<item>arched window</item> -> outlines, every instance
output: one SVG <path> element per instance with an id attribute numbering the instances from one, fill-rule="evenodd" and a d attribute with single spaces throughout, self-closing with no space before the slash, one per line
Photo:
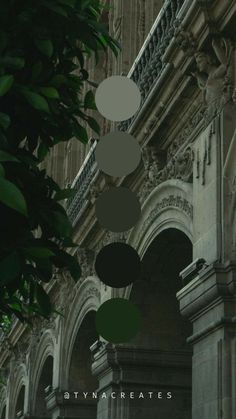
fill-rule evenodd
<path id="1" fill-rule="evenodd" d="M 45 399 L 46 395 L 45 390 L 48 386 L 52 386 L 53 374 L 53 358 L 52 356 L 48 356 L 43 366 L 39 380 L 38 385 L 36 392 L 35 405 L 34 411 L 35 413 L 38 417 L 43 416 L 48 416 L 48 413 Z"/>
<path id="2" fill-rule="evenodd" d="M 191 363 L 192 353 L 191 346 L 187 344 L 187 337 L 191 335 L 191 323 L 183 318 L 180 313 L 178 301 L 175 294 L 181 289 L 182 285 L 179 274 L 192 260 L 192 244 L 186 235 L 177 229 L 172 228 L 163 231 L 152 242 L 143 258 L 143 276 L 142 280 L 135 282 L 131 292 L 130 299 L 139 306 L 143 319 L 141 331 L 132 342 L 132 346 L 136 346 L 136 352 L 140 354 L 144 353 L 150 365 L 150 375 L 146 384 L 151 392 L 162 392 L 162 400 L 147 401 L 147 405 L 143 403 L 139 411 L 139 419 L 146 418 L 145 408 L 150 412 L 149 419 L 159 418 L 164 419 L 189 418 L 191 414 Z M 148 371 L 140 365 L 140 381 Z M 137 409 L 136 403 L 141 403 L 135 400 L 131 404 L 131 409 Z M 166 392 L 171 392 L 172 396 L 171 402 L 167 399 Z M 146 383 L 144 378 L 142 386 Z"/>

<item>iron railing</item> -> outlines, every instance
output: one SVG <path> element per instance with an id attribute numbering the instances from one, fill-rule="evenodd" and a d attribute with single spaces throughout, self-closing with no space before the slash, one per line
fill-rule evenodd
<path id="1" fill-rule="evenodd" d="M 142 98 L 140 111 L 146 101 L 154 85 L 161 76 L 166 66 L 166 64 L 163 59 L 165 52 L 173 37 L 178 20 L 178 15 L 182 6 L 186 0 L 166 0 L 143 45 L 135 61 L 128 74 L 129 77 L 139 86 Z M 76 223 L 86 203 L 86 197 L 91 183 L 98 169 L 95 160 L 95 150 L 96 144 L 94 143 L 89 152 L 84 163 L 74 181 L 73 184 L 77 192 L 73 199 L 69 200 L 67 204 L 67 209 L 69 217 L 73 225 Z M 139 111 L 130 119 L 119 124 L 119 130 L 126 131 L 130 130 L 133 123 L 139 115 Z"/>

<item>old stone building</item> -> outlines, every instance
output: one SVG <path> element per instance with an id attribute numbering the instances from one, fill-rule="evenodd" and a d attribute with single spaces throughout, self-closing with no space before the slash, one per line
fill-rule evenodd
<path id="1" fill-rule="evenodd" d="M 134 118 L 118 125 L 119 129 L 133 134 L 142 148 L 142 161 L 133 174 L 119 180 L 109 179 L 97 170 L 94 153 L 96 137 L 86 149 L 74 141 L 56 148 L 48 162 L 48 170 L 59 182 L 75 186 L 77 193 L 66 207 L 73 223 L 75 240 L 79 245 L 77 252 L 83 271 L 82 277 L 76 285 L 66 273 L 57 274 L 48 287 L 48 291 L 64 316 L 55 315 L 50 321 L 36 321 L 32 332 L 16 320 L 7 336 L 1 335 L 0 360 L 1 370 L 0 419 L 31 418 L 130 419 L 134 418 L 187 419 L 232 419 L 236 417 L 236 113 L 236 47 L 235 43 L 236 9 L 235 0 L 112 0 L 109 14 L 103 18 L 109 19 L 111 31 L 122 43 L 122 51 L 117 60 L 106 55 L 93 73 L 93 79 L 98 82 L 111 75 L 126 75 L 138 83 L 142 96 L 142 106 Z M 114 345 L 103 342 L 97 335 L 94 323 L 95 312 L 105 300 L 118 296 L 130 299 L 142 309 L 143 327 L 135 339 L 126 345 Z M 138 251 L 143 263 L 143 279 L 124 289 L 114 289 L 103 285 L 94 274 L 94 259 L 104 245 L 114 241 L 125 241 Z M 111 233 L 100 227 L 95 216 L 94 203 L 99 194 L 111 185 L 126 185 L 137 193 L 142 205 L 142 216 L 134 228 L 125 234 Z M 113 129 L 115 125 L 100 118 L 104 133 Z"/>

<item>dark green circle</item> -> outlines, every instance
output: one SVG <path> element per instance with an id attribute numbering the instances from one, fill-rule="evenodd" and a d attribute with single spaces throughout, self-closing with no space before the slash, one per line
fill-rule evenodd
<path id="1" fill-rule="evenodd" d="M 119 298 L 112 298 L 103 303 L 99 308 L 96 314 L 95 323 L 97 332 L 106 340 L 111 343 L 115 344 L 128 342 L 135 337 L 139 330 L 141 325 L 141 315 L 139 310 L 137 306 L 131 302 L 125 299 Z"/>

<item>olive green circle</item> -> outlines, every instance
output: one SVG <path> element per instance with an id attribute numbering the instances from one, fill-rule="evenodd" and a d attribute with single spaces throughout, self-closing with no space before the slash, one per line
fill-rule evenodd
<path id="1" fill-rule="evenodd" d="M 111 343 L 124 343 L 129 341 L 136 336 L 141 326 L 141 315 L 139 310 L 137 306 L 131 302 L 125 299 L 119 298 L 112 298 L 103 303 L 99 308 L 96 314 L 95 321 L 97 333 L 102 336 L 106 340 Z"/>
<path id="2" fill-rule="evenodd" d="M 96 147 L 95 154 L 96 159 L 98 166 L 103 172 L 107 174 L 115 177 L 119 177 L 126 176 L 134 171 L 138 165 L 141 159 L 141 150 L 139 145 L 137 141 L 133 136 L 129 134 L 124 132 L 114 131 L 100 138 L 99 142 Z"/>
<path id="3" fill-rule="evenodd" d="M 95 210 L 97 218 L 101 226 L 113 232 L 122 232 L 126 231 L 130 229 L 136 224 L 140 217 L 141 213 L 141 206 L 136 194 L 129 189 L 124 187 L 112 187 L 108 190 L 103 192 L 97 199 L 95 205 Z"/>
<path id="4" fill-rule="evenodd" d="M 112 76 L 105 79 L 98 87 L 95 96 L 95 100 L 98 111 L 106 118 L 112 121 L 123 121 L 128 119 L 132 117 L 138 110 L 140 106 L 141 102 L 141 94 L 139 89 L 135 82 L 131 79 L 127 77 L 123 76 Z"/>

